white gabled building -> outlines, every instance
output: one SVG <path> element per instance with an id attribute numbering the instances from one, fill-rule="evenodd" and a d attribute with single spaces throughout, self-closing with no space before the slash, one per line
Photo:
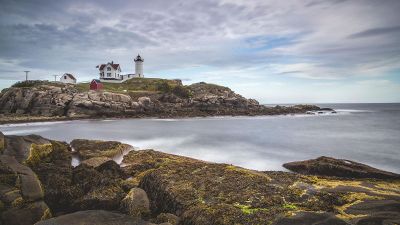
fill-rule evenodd
<path id="1" fill-rule="evenodd" d="M 76 79 L 72 74 L 67 73 L 63 74 L 60 78 L 60 82 L 65 83 L 75 84 L 77 80 Z"/>
<path id="2" fill-rule="evenodd" d="M 102 64 L 97 66 L 98 69 L 99 67 L 99 71 L 100 79 L 103 80 L 121 80 L 122 78 L 120 74 L 121 72 L 121 68 L 119 64 L 114 64 L 113 61 L 106 64 Z"/>

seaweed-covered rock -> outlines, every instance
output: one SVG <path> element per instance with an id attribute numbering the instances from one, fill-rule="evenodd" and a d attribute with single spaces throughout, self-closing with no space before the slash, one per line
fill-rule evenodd
<path id="1" fill-rule="evenodd" d="M 29 156 L 30 152 L 31 145 L 34 144 L 41 145 L 46 144 L 50 144 L 49 140 L 37 135 L 17 136 L 12 135 L 8 135 L 4 137 L 6 148 L 4 149 L 3 154 L 7 155 L 12 156 L 20 163 L 24 162 Z"/>
<path id="2" fill-rule="evenodd" d="M 121 202 L 121 206 L 122 210 L 130 215 L 137 217 L 147 216 L 150 212 L 150 208 L 149 210 L 150 205 L 149 200 L 146 193 L 143 189 L 138 188 L 134 188 L 130 190 L 130 191 Z"/>
<path id="3" fill-rule="evenodd" d="M 272 222 L 287 224 L 294 220 L 298 225 L 305 221 L 315 221 L 322 224 L 337 224 L 356 223 L 362 215 L 353 213 L 352 208 L 369 201 L 388 200 L 399 202 L 400 194 L 400 183 L 396 181 L 352 180 L 337 178 L 323 178 L 302 175 L 285 172 L 276 172 L 270 171 L 262 172 L 250 170 L 230 165 L 211 163 L 179 156 L 163 153 L 152 150 L 130 152 L 125 157 L 123 163 L 125 172 L 132 176 L 139 183 L 139 187 L 145 190 L 150 200 L 150 208 L 153 215 L 161 213 L 172 213 L 180 217 L 180 224 L 268 224 Z M 385 221 L 396 220 L 400 212 L 389 211 Z M 365 210 L 363 216 L 375 214 L 375 210 Z M 393 204 L 386 201 L 385 208 L 390 208 Z M 300 216 L 302 211 L 310 212 Z"/>
<path id="4" fill-rule="evenodd" d="M 115 210 L 119 208 L 121 200 L 122 200 L 125 194 L 123 190 L 118 184 L 114 185 L 110 185 L 104 186 L 94 187 L 87 193 L 81 198 L 75 201 L 75 206 L 81 210 L 96 209 Z"/>
<path id="5" fill-rule="evenodd" d="M 286 163 L 282 166 L 297 173 L 311 175 L 332 176 L 350 178 L 366 178 L 389 179 L 400 179 L 400 174 L 397 174 L 377 169 L 364 164 L 348 160 L 331 158 L 332 157 L 324 157 L 324 156 L 316 159 L 294 162 Z"/>
<path id="6" fill-rule="evenodd" d="M 295 182 L 304 179 L 296 175 L 280 175 L 263 173 L 229 165 L 210 163 L 183 157 L 148 150 L 129 153 L 124 161 L 129 169 L 134 170 L 133 174 L 140 180 L 139 186 L 146 191 L 150 199 L 152 213 L 172 213 L 180 216 L 183 224 L 263 224 L 273 220 L 279 215 L 284 215 L 289 212 L 297 210 L 297 205 L 308 202 L 313 202 L 316 210 L 333 210 L 327 200 L 330 195 L 321 193 L 301 197 L 301 190 L 295 187 L 291 187 Z M 309 209 L 305 203 L 305 209 Z M 331 196 L 334 202 L 335 197 Z"/>
<path id="7" fill-rule="evenodd" d="M 5 140 L 4 135 L 1 131 L 0 134 L 0 154 L 4 151 L 5 147 Z"/>
<path id="8" fill-rule="evenodd" d="M 179 222 L 179 217 L 176 216 L 176 215 L 169 213 L 161 213 L 152 221 L 158 224 L 168 223 L 172 225 L 177 225 Z"/>
<path id="9" fill-rule="evenodd" d="M 132 149 L 132 146 L 115 141 L 108 141 L 90 140 L 80 139 L 76 139 L 71 142 L 71 147 L 75 149 L 75 150 L 79 155 L 81 159 L 85 160 L 94 157 L 106 157 L 113 158 L 118 156 L 131 149 Z"/>
<path id="10" fill-rule="evenodd" d="M 112 161 L 112 159 L 108 157 L 100 156 L 101 157 L 96 157 L 90 158 L 81 162 L 81 164 L 96 168 L 101 165 L 109 161 Z"/>
<path id="11" fill-rule="evenodd" d="M 14 173 L 18 175 L 18 179 L 17 184 L 21 189 L 21 193 L 25 201 L 35 201 L 43 198 L 44 194 L 41 185 L 40 181 L 37 177 L 35 173 L 28 167 L 17 162 L 14 157 L 6 155 L 2 155 L 0 158 L 1 163 L 7 165 Z"/>
<path id="12" fill-rule="evenodd" d="M 120 179 L 118 178 L 125 179 L 126 177 L 126 176 L 124 172 L 121 168 L 119 164 L 112 160 L 109 160 L 96 167 L 96 170 L 103 174 L 103 176 L 115 178 L 113 179 Z"/>
<path id="13" fill-rule="evenodd" d="M 72 181 L 71 150 L 67 143 L 62 142 L 52 141 L 51 140 L 50 145 L 46 144 L 42 145 L 32 145 L 31 153 L 36 153 L 34 157 L 35 160 L 27 160 L 27 164 L 30 165 L 33 170 L 37 175 L 42 183 L 45 195 L 45 200 L 55 215 L 62 213 L 73 211 L 73 204 L 76 199 L 83 195 L 82 191 L 73 185 Z"/>
<path id="14" fill-rule="evenodd" d="M 77 198 L 74 203 L 74 208 L 81 210 L 94 209 L 100 209 L 115 210 L 119 208 L 120 202 L 124 197 L 126 193 L 124 191 L 121 185 L 122 178 L 116 176 L 114 177 L 112 173 L 102 173 L 100 168 L 96 168 L 90 167 L 86 165 L 80 165 L 74 169 L 73 174 L 73 182 L 76 187 L 84 193 L 81 197 Z M 109 162 L 116 163 L 111 161 Z"/>
<path id="15" fill-rule="evenodd" d="M 100 210 L 89 210 L 85 211 L 80 211 L 73 213 L 64 215 L 36 223 L 35 225 L 79 225 L 83 224 L 88 225 L 96 225 L 100 224 L 105 225 L 151 225 L 151 223 L 146 222 L 138 218 L 135 218 L 127 215 L 108 211 Z"/>
<path id="16" fill-rule="evenodd" d="M 16 207 L 9 209 L 1 214 L 1 217 L 3 224 L 16 225 L 31 225 L 37 222 L 38 221 L 47 219 L 51 217 L 50 209 L 48 207 L 43 201 L 36 201 L 38 202 L 29 203 L 25 204 L 20 207 Z"/>
<path id="17" fill-rule="evenodd" d="M 280 219 L 274 223 L 272 224 L 275 225 L 304 225 L 308 224 L 329 225 L 349 225 L 348 223 L 336 217 L 331 213 L 327 213 L 307 212 L 301 212 L 297 213 L 293 216 Z"/>

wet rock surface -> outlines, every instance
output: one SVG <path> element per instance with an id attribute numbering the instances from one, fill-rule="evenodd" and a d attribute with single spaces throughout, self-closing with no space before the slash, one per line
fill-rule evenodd
<path id="1" fill-rule="evenodd" d="M 348 178 L 365 178 L 388 179 L 400 179 L 400 174 L 397 174 L 377 169 L 364 164 L 348 160 L 331 158 L 332 157 L 320 157 L 316 159 L 287 163 L 282 166 L 294 172 L 309 175 L 313 175 L 332 176 Z"/>
<path id="2" fill-rule="evenodd" d="M 71 146 L 76 152 L 82 160 L 86 160 L 95 157 L 103 157 L 114 158 L 119 155 L 123 154 L 126 151 L 132 149 L 132 146 L 115 141 L 110 141 L 90 140 L 80 139 L 76 139 L 71 142 Z"/>
<path id="3" fill-rule="evenodd" d="M 74 148 L 82 150 L 89 160 L 93 159 L 94 164 L 84 163 L 74 168 L 71 165 L 72 150 L 69 144 L 50 140 L 34 144 L 29 140 L 5 137 L 6 141 L 5 151 L 0 156 L 0 224 L 116 224 L 183 224 L 198 225 L 231 224 L 272 224 L 276 225 L 291 224 L 397 224 L 400 219 L 400 179 L 384 179 L 346 178 L 323 176 L 316 176 L 274 171 L 254 171 L 226 164 L 213 163 L 151 150 L 132 151 L 123 157 L 123 168 L 113 160 L 97 160 L 102 153 L 115 148 L 103 143 L 105 148 L 95 148 L 97 141 L 80 140 L 74 143 Z M 15 149 L 14 139 L 17 142 L 27 141 L 19 146 L 31 145 L 20 150 L 25 156 L 20 163 L 12 153 Z M 23 175 L 33 175 L 36 179 L 25 181 Z M 24 181 L 29 188 L 22 189 Z M 13 146 L 11 152 L 7 146 Z M 40 193 L 37 184 L 42 188 Z"/>
<path id="4" fill-rule="evenodd" d="M 36 223 L 35 225 L 79 225 L 83 224 L 88 225 L 96 225 L 100 224 L 107 225 L 151 225 L 151 223 L 123 214 L 101 210 L 89 210 L 85 211 L 81 211 L 61 216 L 44 221 Z"/>

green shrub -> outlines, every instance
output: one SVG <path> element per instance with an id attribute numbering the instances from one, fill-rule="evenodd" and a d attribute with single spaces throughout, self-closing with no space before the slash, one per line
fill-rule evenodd
<path id="1" fill-rule="evenodd" d="M 21 81 L 16 83 L 11 86 L 13 87 L 31 87 L 40 85 L 44 83 L 44 81 L 36 80 L 30 80 L 26 81 Z"/>
<path id="2" fill-rule="evenodd" d="M 158 83 L 156 86 L 157 91 L 163 92 L 164 93 L 168 93 L 172 91 L 172 87 L 166 82 L 160 82 L 162 83 Z"/>
<path id="3" fill-rule="evenodd" d="M 184 98 L 188 98 L 192 96 L 192 94 L 188 87 L 182 86 L 175 86 L 172 91 L 172 93 L 180 97 Z"/>

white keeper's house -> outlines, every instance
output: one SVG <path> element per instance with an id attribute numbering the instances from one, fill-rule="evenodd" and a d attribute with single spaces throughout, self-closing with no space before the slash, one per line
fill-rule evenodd
<path id="1" fill-rule="evenodd" d="M 113 61 L 106 64 L 101 64 L 95 67 L 99 69 L 99 77 L 101 82 L 120 83 L 127 80 L 134 78 L 142 78 L 144 77 L 143 70 L 143 63 L 144 61 L 140 55 L 139 55 L 134 59 L 135 65 L 135 74 L 121 74 L 121 69 L 120 64 L 115 64 Z"/>

